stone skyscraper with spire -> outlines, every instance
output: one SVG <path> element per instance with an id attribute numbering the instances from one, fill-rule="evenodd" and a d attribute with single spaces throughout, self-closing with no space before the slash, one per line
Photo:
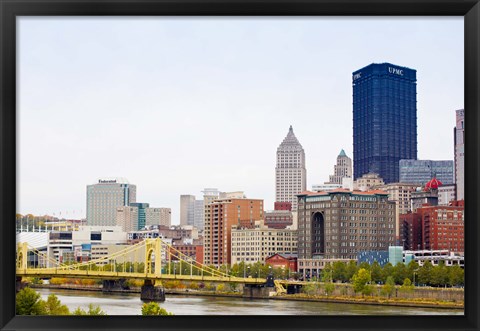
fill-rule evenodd
<path id="1" fill-rule="evenodd" d="M 275 202 L 291 202 L 293 211 L 297 211 L 297 199 L 296 195 L 306 190 L 306 177 L 305 154 L 304 150 L 293 132 L 292 126 L 290 126 L 287 136 L 285 138 L 278 148 L 277 153 L 275 187 Z"/>

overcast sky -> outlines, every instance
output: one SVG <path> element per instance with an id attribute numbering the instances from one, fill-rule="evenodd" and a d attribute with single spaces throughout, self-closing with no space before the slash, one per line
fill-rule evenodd
<path id="1" fill-rule="evenodd" d="M 464 50 L 463 17 L 421 18 L 323 18 L 238 18 L 145 17 L 141 18 L 47 18 L 23 17 L 18 20 L 17 211 L 21 213 L 46 214 L 72 218 L 86 217 L 86 187 L 104 177 L 124 177 L 137 186 L 137 201 L 150 203 L 152 207 L 172 207 L 172 224 L 179 224 L 179 198 L 181 194 L 194 194 L 201 200 L 203 188 L 217 188 L 222 191 L 244 191 L 247 197 L 265 199 L 265 209 L 273 209 L 276 151 L 291 124 L 306 153 L 307 187 L 327 181 L 341 149 L 353 158 L 351 73 L 369 64 L 388 62 L 417 70 L 418 159 L 454 160 L 453 131 L 456 109 L 464 108 Z"/>

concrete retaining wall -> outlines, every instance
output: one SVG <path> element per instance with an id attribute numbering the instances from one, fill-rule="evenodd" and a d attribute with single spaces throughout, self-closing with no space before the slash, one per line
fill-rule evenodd
<path id="1" fill-rule="evenodd" d="M 464 301 L 464 290 L 455 288 L 443 288 L 417 287 L 410 291 L 405 291 L 400 288 L 402 287 L 397 285 L 391 297 L 394 298 L 413 299 L 418 298 L 447 301 L 459 302 Z M 337 296 L 347 295 L 350 296 L 363 296 L 360 294 L 355 294 L 352 285 L 348 284 L 335 284 L 335 289 L 332 295 Z M 377 296 L 385 296 L 381 293 L 383 286 L 379 285 L 374 285 L 374 290 L 372 295 Z M 323 285 L 320 285 L 320 289 L 316 292 L 321 295 L 325 293 Z"/>

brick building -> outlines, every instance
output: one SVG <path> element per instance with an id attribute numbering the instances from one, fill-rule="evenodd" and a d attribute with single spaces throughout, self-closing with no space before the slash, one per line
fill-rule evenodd
<path id="1" fill-rule="evenodd" d="M 175 244 L 171 246 L 172 254 L 173 254 L 171 260 L 173 261 L 178 260 L 178 259 L 173 256 L 174 255 L 178 255 L 176 251 L 177 251 L 194 260 L 198 263 L 203 264 L 203 245 L 181 244 Z"/>
<path id="2" fill-rule="evenodd" d="M 450 206 L 424 206 L 417 209 L 417 212 L 420 216 L 422 220 L 422 249 L 435 250 L 446 249 L 458 253 L 464 253 L 464 200 L 452 202 Z"/>
<path id="3" fill-rule="evenodd" d="M 271 256 L 270 256 L 265 259 L 265 264 L 270 265 L 275 268 L 285 268 L 286 270 L 290 270 L 290 272 L 296 272 L 297 270 L 297 256 L 295 255 L 279 254 L 275 254 Z"/>
<path id="4" fill-rule="evenodd" d="M 210 211 L 204 215 L 209 215 L 209 219 L 205 219 L 204 238 L 204 263 L 208 265 L 211 264 L 218 266 L 225 264 L 231 264 L 231 236 L 232 224 L 246 228 L 253 228 L 257 220 L 263 219 L 263 200 L 258 199 L 236 198 L 227 198 L 214 201 L 205 207 Z"/>
<path id="5" fill-rule="evenodd" d="M 293 223 L 293 215 L 291 211 L 285 210 L 276 210 L 272 211 L 269 211 L 265 212 L 264 221 L 265 219 L 265 225 L 269 227 L 269 228 L 280 229 L 284 229 L 288 226 L 291 226 Z"/>
<path id="6" fill-rule="evenodd" d="M 422 246 L 422 221 L 421 216 L 417 213 L 407 213 L 405 214 L 400 214 L 400 243 L 402 243 L 403 248 L 407 250 L 419 250 Z"/>
<path id="7" fill-rule="evenodd" d="M 386 251 L 390 245 L 395 244 L 395 202 L 389 201 L 387 192 L 378 190 L 365 192 L 342 189 L 325 192 L 303 192 L 298 195 L 298 252 L 299 262 L 303 259 L 357 259 L 358 252 L 371 250 Z"/>

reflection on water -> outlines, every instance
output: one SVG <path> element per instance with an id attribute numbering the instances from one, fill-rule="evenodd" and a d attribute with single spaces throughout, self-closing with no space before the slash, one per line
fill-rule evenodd
<path id="1" fill-rule="evenodd" d="M 160 306 L 177 315 L 464 315 L 464 310 L 425 308 L 418 308 L 353 304 L 272 300 L 254 300 L 238 298 L 210 297 L 167 295 L 165 302 L 160 303 Z M 98 305 L 109 315 L 141 315 L 142 302 L 139 293 L 112 294 L 108 293 L 68 290 L 36 289 L 45 300 L 49 294 L 54 294 L 72 311 L 78 307 L 85 309 L 91 303 Z"/>

